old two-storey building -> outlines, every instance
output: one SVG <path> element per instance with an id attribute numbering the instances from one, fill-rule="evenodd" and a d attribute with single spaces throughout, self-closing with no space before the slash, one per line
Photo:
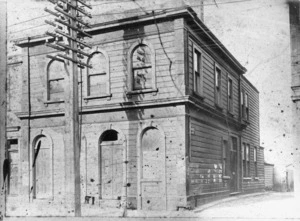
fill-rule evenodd
<path id="1" fill-rule="evenodd" d="M 180 208 L 192 208 L 204 203 L 236 193 L 258 191 L 264 189 L 264 158 L 263 151 L 259 146 L 259 98 L 258 91 L 243 75 L 246 70 L 198 18 L 192 9 L 184 7 L 172 10 L 98 24 L 94 25 L 88 32 L 94 37 L 88 42 L 93 45 L 87 62 L 92 65 L 91 69 L 80 69 L 79 89 L 80 129 L 80 183 L 81 189 L 80 193 L 70 194 L 67 176 L 69 169 L 68 152 L 70 148 L 65 146 L 66 133 L 65 110 L 66 77 L 69 73 L 63 60 L 58 59 L 50 60 L 46 55 L 55 55 L 56 51 L 45 46 L 45 42 L 53 39 L 43 36 L 33 36 L 28 39 L 19 39 L 16 44 L 24 49 L 22 56 L 10 57 L 8 69 L 8 143 L 6 153 L 10 163 L 9 179 L 6 184 L 6 216 L 74 216 L 75 208 L 73 197 L 77 194 L 81 199 L 79 207 L 82 216 L 115 215 L 124 215 L 126 210 L 176 210 Z"/>

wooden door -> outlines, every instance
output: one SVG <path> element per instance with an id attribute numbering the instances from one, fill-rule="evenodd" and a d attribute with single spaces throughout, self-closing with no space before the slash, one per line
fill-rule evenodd
<path id="1" fill-rule="evenodd" d="M 231 178 L 230 187 L 230 192 L 236 192 L 238 191 L 237 184 L 238 175 L 237 172 L 237 139 L 234 137 L 233 136 L 231 141 L 230 156 L 230 174 Z"/>
<path id="2" fill-rule="evenodd" d="M 159 131 L 155 128 L 146 131 L 142 137 L 140 157 L 141 164 L 140 166 L 141 171 L 140 175 L 141 175 L 140 181 L 141 209 L 146 210 L 166 210 L 166 203 L 165 180 L 165 142 L 164 138 Z"/>
<path id="3" fill-rule="evenodd" d="M 122 195 L 123 181 L 123 145 L 122 145 L 115 141 L 106 141 L 101 143 L 101 155 L 100 153 L 101 161 L 100 159 L 101 165 L 100 173 L 101 181 L 101 199 L 116 199 L 120 200 Z"/>
<path id="4" fill-rule="evenodd" d="M 47 138 L 46 137 L 42 137 L 37 141 L 37 145 L 40 142 L 41 142 L 40 148 L 38 150 L 36 145 L 34 150 L 35 162 L 34 175 L 35 197 L 38 198 L 47 198 L 51 196 L 52 175 L 51 170 L 51 145 Z"/>

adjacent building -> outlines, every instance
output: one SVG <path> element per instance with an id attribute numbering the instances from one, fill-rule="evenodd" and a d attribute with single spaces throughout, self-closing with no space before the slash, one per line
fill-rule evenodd
<path id="1" fill-rule="evenodd" d="M 247 71 L 232 55 L 203 23 L 189 6 L 96 24 L 88 32 L 94 37 L 88 42 L 93 45 L 92 50 L 86 50 L 90 55 L 86 62 L 92 65 L 91 69 L 80 69 L 79 89 L 81 145 L 80 156 L 81 216 L 99 216 L 104 214 L 124 216 L 128 210 L 177 210 L 181 208 L 192 208 L 207 202 L 234 194 L 264 190 L 264 153 L 259 141 L 259 91 L 242 75 Z M 22 48 L 22 55 L 12 57 L 8 68 L 8 143 L 6 151 L 10 161 L 10 169 L 9 178 L 6 184 L 6 216 L 74 216 L 75 207 L 70 193 L 66 177 L 69 171 L 68 152 L 65 146 L 65 106 L 69 102 L 65 101 L 66 77 L 69 73 L 63 60 L 57 59 L 51 60 L 45 55 L 55 55 L 56 51 L 45 46 L 45 42 L 54 40 L 46 36 L 33 36 L 25 39 L 18 39 L 16 44 Z"/>
<path id="2" fill-rule="evenodd" d="M 293 106 L 293 118 L 294 122 L 293 127 L 293 131 L 294 135 L 293 140 L 293 154 L 294 158 L 293 167 L 296 172 L 293 173 L 295 186 L 294 184 L 295 197 L 300 198 L 300 177 L 299 173 L 300 169 L 300 163 L 299 159 L 300 159 L 299 137 L 298 135 L 300 131 L 299 122 L 300 124 L 299 100 L 300 102 L 300 88 L 299 67 L 300 69 L 299 62 L 299 36 L 300 38 L 299 27 L 300 21 L 299 10 L 300 8 L 299 1 L 288 1 L 289 5 L 290 27 L 291 52 L 291 78 L 292 76 L 291 88 L 293 92 L 292 96 Z"/>

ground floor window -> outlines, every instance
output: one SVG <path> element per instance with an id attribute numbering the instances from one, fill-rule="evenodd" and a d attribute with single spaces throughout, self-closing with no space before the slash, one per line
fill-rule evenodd
<path id="1" fill-rule="evenodd" d="M 253 157 L 254 161 L 254 173 L 255 177 L 258 177 L 258 173 L 257 162 L 257 147 L 254 147 L 253 151 L 254 151 Z"/>

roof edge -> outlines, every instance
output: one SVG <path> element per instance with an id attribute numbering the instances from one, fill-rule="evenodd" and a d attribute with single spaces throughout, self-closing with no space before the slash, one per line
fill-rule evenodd
<path id="1" fill-rule="evenodd" d="M 239 62 L 228 50 L 221 42 L 209 29 L 197 16 L 195 12 L 191 7 L 187 6 L 183 6 L 175 9 L 167 10 L 163 10 L 159 12 L 155 13 L 153 12 L 148 14 L 137 16 L 130 17 L 128 18 L 115 20 L 103 23 L 94 24 L 91 28 L 84 30 L 91 35 L 94 32 L 111 28 L 114 28 L 126 25 L 132 25 L 138 23 L 145 22 L 157 19 L 169 18 L 178 17 L 188 17 L 192 18 L 195 24 L 204 32 L 207 37 L 213 41 L 227 58 L 231 60 L 234 65 L 240 70 L 242 74 L 246 73 L 247 69 L 240 64 Z M 15 44 L 21 47 L 25 47 L 29 46 L 33 44 L 41 44 L 41 43 L 54 40 L 54 38 L 45 34 L 43 35 L 37 35 L 26 38 L 21 38 L 13 40 Z"/>

